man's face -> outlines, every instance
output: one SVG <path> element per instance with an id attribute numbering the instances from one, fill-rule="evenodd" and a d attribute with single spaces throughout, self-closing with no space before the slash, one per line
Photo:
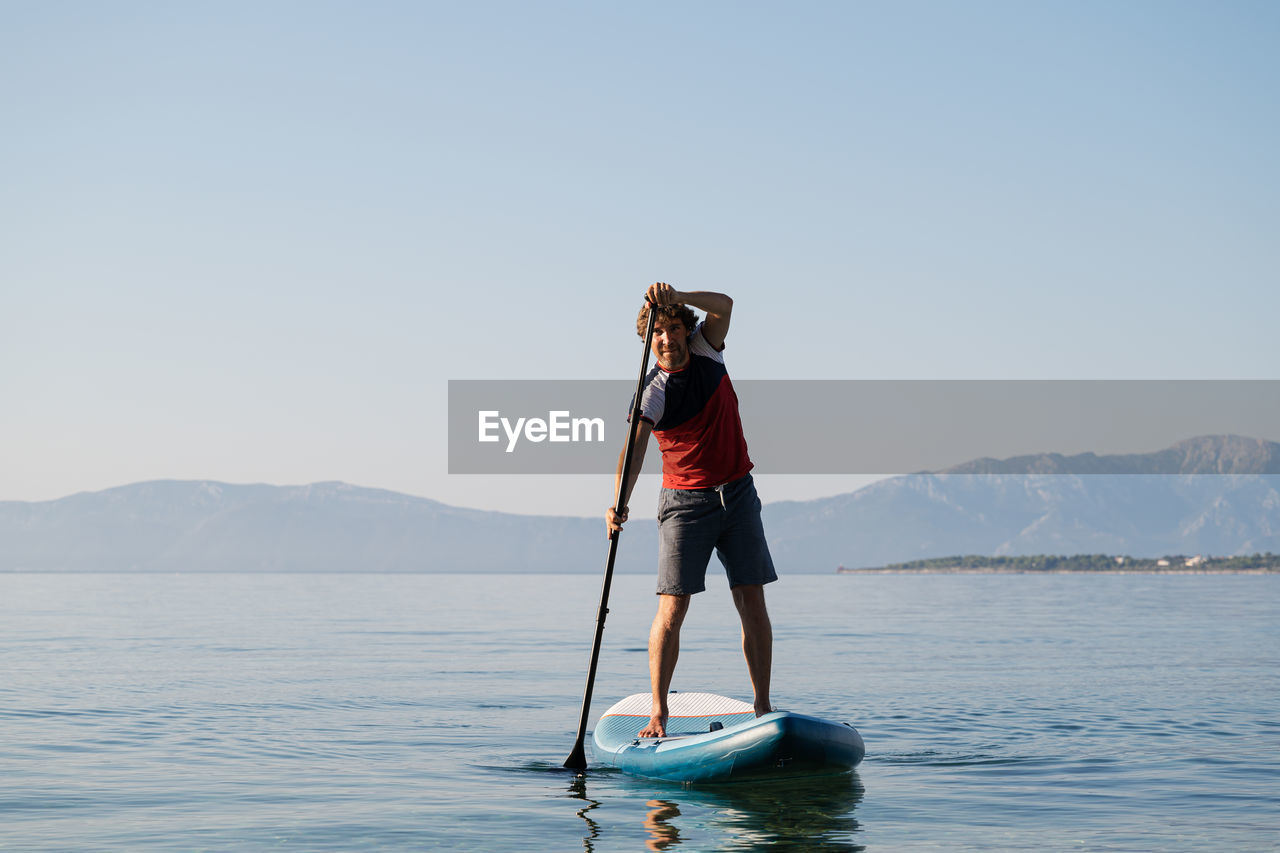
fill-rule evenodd
<path id="1" fill-rule="evenodd" d="M 679 370 L 685 366 L 689 358 L 688 341 L 689 331 L 681 320 L 659 315 L 655 320 L 652 344 L 652 351 L 661 367 L 670 371 Z"/>

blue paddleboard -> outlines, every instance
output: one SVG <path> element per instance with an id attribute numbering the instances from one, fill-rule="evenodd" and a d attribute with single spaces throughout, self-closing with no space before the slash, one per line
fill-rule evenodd
<path id="1" fill-rule="evenodd" d="M 775 711 L 757 718 L 750 703 L 708 693 L 672 693 L 669 697 L 669 718 L 664 738 L 638 738 L 638 732 L 648 724 L 651 701 L 650 694 L 635 694 L 617 703 L 603 714 L 592 735 L 596 759 L 637 775 L 680 782 L 707 782 L 835 774 L 851 771 L 866 754 L 862 738 L 851 726 L 801 714 Z"/>

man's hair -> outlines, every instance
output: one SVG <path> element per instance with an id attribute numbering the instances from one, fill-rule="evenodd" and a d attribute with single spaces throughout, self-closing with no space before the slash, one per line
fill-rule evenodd
<path id="1" fill-rule="evenodd" d="M 674 304 L 657 306 L 658 315 L 670 319 L 679 319 L 691 335 L 696 327 L 699 319 L 696 313 L 686 305 L 678 303 Z M 647 301 L 639 313 L 637 320 L 637 335 L 643 339 L 647 330 L 650 305 Z"/>

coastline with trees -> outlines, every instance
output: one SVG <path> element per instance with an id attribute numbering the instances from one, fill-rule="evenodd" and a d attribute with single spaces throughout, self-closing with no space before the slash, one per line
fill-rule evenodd
<path id="1" fill-rule="evenodd" d="M 875 567 L 855 568 L 837 567 L 837 574 L 940 573 L 1098 573 L 1235 574 L 1263 574 L 1280 572 L 1280 555 L 1268 552 L 1226 557 L 1173 555 L 1151 558 L 1137 558 L 1126 555 L 1107 555 L 1103 554 L 1002 556 L 966 555 L 923 559 Z"/>

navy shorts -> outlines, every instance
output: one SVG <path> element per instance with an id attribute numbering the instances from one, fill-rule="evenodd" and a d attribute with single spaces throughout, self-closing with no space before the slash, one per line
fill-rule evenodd
<path id="1" fill-rule="evenodd" d="M 761 502 L 749 474 L 718 489 L 676 489 L 662 488 L 658 505 L 659 559 L 658 594 L 685 595 L 705 590 L 705 575 L 713 548 L 724 567 L 731 586 L 769 583 L 777 579 L 761 521 Z"/>

